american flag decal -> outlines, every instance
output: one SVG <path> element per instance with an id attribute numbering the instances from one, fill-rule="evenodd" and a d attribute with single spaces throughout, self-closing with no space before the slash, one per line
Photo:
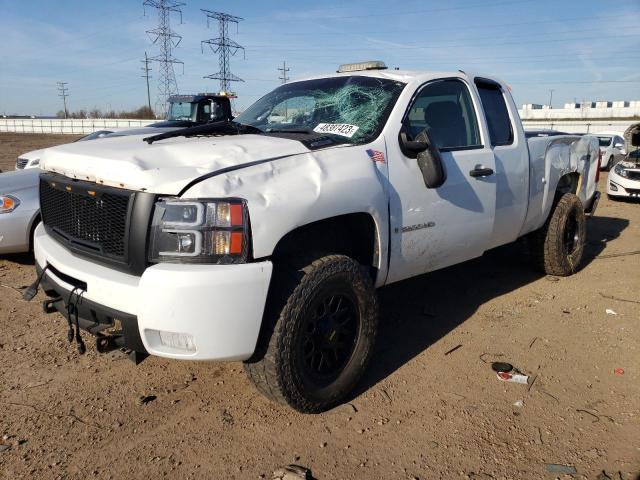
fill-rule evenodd
<path id="1" fill-rule="evenodd" d="M 371 149 L 367 149 L 366 151 L 371 160 L 375 162 L 385 163 L 385 157 L 383 152 Z"/>

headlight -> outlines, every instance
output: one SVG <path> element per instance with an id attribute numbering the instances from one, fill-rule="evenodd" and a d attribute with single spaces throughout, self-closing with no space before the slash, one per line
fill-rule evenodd
<path id="1" fill-rule="evenodd" d="M 40 164 L 40 159 L 34 159 L 34 160 L 30 162 L 29 166 L 32 167 L 36 166 Z"/>
<path id="2" fill-rule="evenodd" d="M 615 173 L 621 176 L 621 177 L 628 178 L 628 171 L 620 164 L 616 164 L 616 165 L 614 168 Z"/>
<path id="3" fill-rule="evenodd" d="M 0 214 L 13 212 L 20 204 L 20 200 L 16 197 L 11 195 L 0 195 Z"/>
<path id="4" fill-rule="evenodd" d="M 156 202 L 151 229 L 149 257 L 150 262 L 218 263 L 223 264 L 246 262 L 248 254 L 248 215 L 245 201 L 240 199 L 203 199 L 189 200 L 174 198 L 164 198 Z"/>

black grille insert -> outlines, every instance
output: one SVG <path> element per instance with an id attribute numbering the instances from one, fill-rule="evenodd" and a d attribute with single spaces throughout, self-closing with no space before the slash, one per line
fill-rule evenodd
<path id="1" fill-rule="evenodd" d="M 40 186 L 40 197 L 42 217 L 44 224 L 70 246 L 126 263 L 128 251 L 128 230 L 134 193 L 126 190 L 120 190 L 88 183 L 58 180 L 53 181 L 41 177 Z"/>

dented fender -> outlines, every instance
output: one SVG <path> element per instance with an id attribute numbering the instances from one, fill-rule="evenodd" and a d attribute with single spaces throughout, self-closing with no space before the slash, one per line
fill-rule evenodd
<path id="1" fill-rule="evenodd" d="M 251 225 L 253 254 L 255 259 L 269 257 L 280 240 L 287 234 L 304 225 L 342 215 L 354 213 L 368 213 L 374 220 L 379 251 L 378 265 L 373 265 L 379 269 L 378 282 L 383 282 L 386 276 L 388 244 L 388 198 L 386 193 L 387 175 L 386 162 L 374 161 L 366 151 L 373 148 L 386 154 L 384 138 L 382 136 L 371 145 L 344 146 L 294 155 L 255 165 L 251 165 L 205 179 L 183 192 L 182 198 L 214 198 L 239 197 L 247 201 Z"/>

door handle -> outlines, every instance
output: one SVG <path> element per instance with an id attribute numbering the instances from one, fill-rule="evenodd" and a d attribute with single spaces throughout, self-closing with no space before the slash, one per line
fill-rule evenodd
<path id="1" fill-rule="evenodd" d="M 484 167 L 476 167 L 476 168 L 470 171 L 469 174 L 472 177 L 485 177 L 494 174 L 494 170 L 490 168 Z"/>

